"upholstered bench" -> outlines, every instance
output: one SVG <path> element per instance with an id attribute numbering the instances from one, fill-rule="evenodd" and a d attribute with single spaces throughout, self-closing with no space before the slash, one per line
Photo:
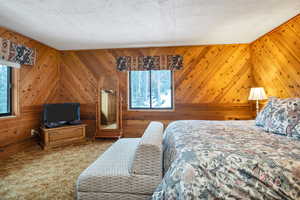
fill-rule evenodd
<path id="1" fill-rule="evenodd" d="M 86 169 L 82 172 L 77 181 L 76 189 L 77 195 L 77 199 L 82 200 L 92 200 L 96 199 L 105 200 L 113 200 L 117 199 L 128 200 L 136 200 L 149 199 L 157 186 L 161 182 L 162 176 L 162 146 L 163 124 L 159 122 L 151 122 L 145 131 L 142 138 L 131 138 L 121 139 L 116 142 L 93 163 Z"/>

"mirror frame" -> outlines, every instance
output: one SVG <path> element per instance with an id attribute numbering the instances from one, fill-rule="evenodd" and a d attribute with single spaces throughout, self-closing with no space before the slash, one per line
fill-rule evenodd
<path id="1" fill-rule="evenodd" d="M 122 129 L 122 104 L 121 106 L 122 101 L 121 99 L 119 81 L 115 79 L 116 85 L 117 86 L 113 89 L 116 93 L 116 113 L 117 117 L 116 118 L 117 128 L 115 129 L 105 129 L 101 128 L 101 96 L 102 90 L 108 89 L 112 89 L 110 88 L 105 88 L 103 85 L 103 81 L 99 81 L 97 90 L 96 113 L 96 131 L 95 138 L 118 138 L 122 137 L 123 132 Z"/>

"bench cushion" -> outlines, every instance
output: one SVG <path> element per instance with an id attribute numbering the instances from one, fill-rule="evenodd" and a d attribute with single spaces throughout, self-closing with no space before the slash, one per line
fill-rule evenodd
<path id="1" fill-rule="evenodd" d="M 136 151 L 134 155 L 133 161 L 131 169 L 131 173 L 135 174 L 140 175 L 159 176 L 160 178 L 162 175 L 162 140 L 164 128 L 164 125 L 160 122 L 151 122 L 145 131 L 140 141 Z"/>
<path id="2" fill-rule="evenodd" d="M 131 194 L 125 193 L 104 193 L 86 192 L 78 192 L 78 199 L 91 200 L 147 200 L 151 199 L 151 197 L 152 195 Z"/>
<path id="3" fill-rule="evenodd" d="M 91 165 L 79 176 L 77 183 L 77 192 L 116 193 L 149 194 L 152 194 L 155 189 L 160 182 L 161 181 L 160 177 L 155 176 L 139 175 L 134 175 L 130 174 L 130 170 L 134 154 L 139 144 L 140 140 L 139 138 L 130 138 L 126 139 L 121 139 L 116 142 Z"/>

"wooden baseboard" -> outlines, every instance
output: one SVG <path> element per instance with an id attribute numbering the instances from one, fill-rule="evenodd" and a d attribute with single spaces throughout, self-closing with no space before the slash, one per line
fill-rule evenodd
<path id="1" fill-rule="evenodd" d="M 38 138 L 36 137 L 31 137 L 29 138 L 23 139 L 23 140 L 0 147 L 0 160 L 5 159 L 14 154 L 22 151 L 32 149 L 30 148 L 35 148 L 39 147 L 38 142 Z"/>

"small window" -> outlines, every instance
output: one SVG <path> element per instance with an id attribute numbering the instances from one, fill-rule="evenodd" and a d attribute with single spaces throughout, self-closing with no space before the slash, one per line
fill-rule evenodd
<path id="1" fill-rule="evenodd" d="M 168 70 L 153 70 L 149 71 L 129 71 L 129 109 L 173 109 L 173 98 L 172 71 Z"/>
<path id="2" fill-rule="evenodd" d="M 0 117 L 3 116 L 7 116 L 12 115 L 12 86 L 11 88 L 12 82 L 12 71 L 11 67 L 3 66 L 5 65 L 0 65 Z"/>

